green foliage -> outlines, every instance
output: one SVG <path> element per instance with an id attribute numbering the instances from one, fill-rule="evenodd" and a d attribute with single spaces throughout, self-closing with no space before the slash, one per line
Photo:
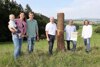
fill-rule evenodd
<path id="1" fill-rule="evenodd" d="M 19 5 L 15 2 L 13 3 L 8 0 L 0 0 L 0 28 L 1 26 L 0 31 L 0 41 L 9 41 L 11 38 L 11 34 L 9 30 L 8 29 L 9 14 L 13 13 L 14 14 L 16 15 L 14 16 L 18 16 L 18 15 L 21 10 Z"/>
<path id="2" fill-rule="evenodd" d="M 36 13 L 35 14 L 35 19 L 36 19 L 38 23 L 39 31 L 40 39 L 42 35 L 45 35 L 45 27 L 48 22 L 49 22 L 49 18 L 46 17 L 46 16 Z"/>
<path id="3" fill-rule="evenodd" d="M 14 46 L 13 48 L 13 43 L 9 42 L 6 42 L 0 43 L 1 44 L 0 47 L 0 67 L 100 67 L 100 44 L 99 46 L 100 42 L 100 35 L 96 33 L 93 33 L 93 37 L 91 39 L 91 49 L 90 53 L 87 54 L 85 51 L 85 46 L 83 42 L 83 40 L 79 35 L 77 45 L 76 52 L 69 51 L 63 52 L 58 52 L 56 51 L 57 45 L 56 40 L 55 42 L 53 50 L 53 55 L 51 56 L 48 55 L 48 46 L 49 46 L 47 41 L 45 40 L 40 40 L 40 41 L 35 43 L 35 47 L 34 52 L 33 51 L 30 55 L 27 51 L 27 42 L 24 42 L 22 46 L 22 53 L 20 57 L 15 61 L 14 62 L 13 56 L 13 52 Z M 66 44 L 65 42 L 65 46 L 66 48 Z"/>
<path id="4" fill-rule="evenodd" d="M 74 25 L 76 26 L 76 30 L 79 30 L 80 26 L 80 24 L 75 23 Z"/>
<path id="5" fill-rule="evenodd" d="M 93 31 L 96 33 L 100 33 L 100 26 L 99 26 Z"/>
<path id="6" fill-rule="evenodd" d="M 27 51 L 27 42 L 24 42 L 22 46 L 22 53 L 20 57 L 15 61 L 14 62 L 13 55 L 13 48 L 14 50 L 13 43 L 11 42 L 4 42 L 0 43 L 0 67 L 100 67 L 100 44 L 99 46 L 100 42 L 100 35 L 96 33 L 93 33 L 93 35 L 91 39 L 91 49 L 90 53 L 87 54 L 85 51 L 85 46 L 83 42 L 83 38 L 82 40 L 81 36 L 78 36 L 78 40 L 77 45 L 76 52 L 69 51 L 63 52 L 58 52 L 56 51 L 57 45 L 56 40 L 55 42 L 53 50 L 53 55 L 51 56 L 48 55 L 48 46 L 49 46 L 47 41 L 45 40 L 40 40 L 40 41 L 35 43 L 35 48 L 33 53 L 31 54 L 30 55 Z M 80 31 L 81 31 L 81 29 L 77 30 Z M 65 46 L 66 48 L 66 44 L 65 42 Z M 72 45 L 71 46 L 72 48 Z"/>
<path id="7" fill-rule="evenodd" d="M 27 3 L 25 10 L 25 12 L 29 12 L 28 13 L 32 11 L 32 10 L 28 4 Z"/>
<path id="8" fill-rule="evenodd" d="M 0 42 L 4 41 L 8 41 L 12 39 L 11 36 L 11 34 L 9 30 L 8 29 L 9 13 L 10 14 L 14 14 L 16 17 L 17 18 L 20 12 L 23 11 L 26 13 L 26 18 L 28 18 L 28 12 L 31 11 L 32 11 L 32 10 L 28 4 L 26 6 L 25 11 L 22 6 L 23 5 L 16 3 L 18 2 L 11 2 L 8 0 L 0 0 L 0 28 L 1 26 L 0 31 Z M 40 37 L 43 33 L 45 36 L 45 30 L 44 29 L 47 22 L 48 22 L 48 18 L 47 17 L 40 14 L 35 13 L 35 18 L 38 22 L 39 30 L 40 32 L 39 33 Z"/>

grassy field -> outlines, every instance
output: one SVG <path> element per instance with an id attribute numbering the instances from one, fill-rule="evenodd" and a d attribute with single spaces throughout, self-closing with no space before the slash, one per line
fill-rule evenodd
<path id="1" fill-rule="evenodd" d="M 41 40 L 38 42 L 36 42 L 35 47 L 35 49 L 33 53 L 32 54 L 28 54 L 27 49 L 27 42 L 24 42 L 22 48 L 22 54 L 18 60 L 16 61 L 14 61 L 13 56 L 13 46 L 12 42 L 10 42 L 0 43 L 0 67 L 100 67 L 100 34 L 93 33 L 93 37 L 91 39 L 91 51 L 88 55 L 85 51 L 85 48 L 83 42 L 83 38 L 82 40 L 81 36 L 78 36 L 77 48 L 76 52 L 67 51 L 65 52 L 57 52 L 56 49 L 57 48 L 56 41 L 55 42 L 54 48 L 53 52 L 54 52 L 52 56 L 49 56 L 48 53 L 48 44 L 46 40 Z M 81 29 L 78 31 L 81 32 Z M 66 44 L 65 45 L 66 47 Z"/>

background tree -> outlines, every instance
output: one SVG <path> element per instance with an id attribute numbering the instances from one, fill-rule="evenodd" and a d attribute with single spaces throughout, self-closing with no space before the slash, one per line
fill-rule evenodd
<path id="1" fill-rule="evenodd" d="M 31 12 L 32 12 L 32 10 L 28 4 L 27 3 L 25 10 L 24 10 L 26 14 L 26 18 L 28 18 L 28 13 Z"/>
<path id="2" fill-rule="evenodd" d="M 0 31 L 0 42 L 7 41 L 11 41 L 12 37 L 11 39 L 11 33 L 8 29 L 9 15 L 10 14 L 14 14 L 16 17 L 17 18 L 19 14 L 20 11 L 25 11 L 26 15 L 26 18 L 28 18 L 28 12 L 31 11 L 32 11 L 32 10 L 28 4 L 27 4 L 25 9 L 23 9 L 22 5 L 17 3 L 16 1 L 4 0 L 0 0 L 0 28 L 1 26 Z M 39 28 L 39 33 L 40 37 L 41 35 L 45 35 L 45 26 L 48 21 L 49 23 L 49 18 L 39 13 L 35 13 L 35 19 L 37 20 Z"/>

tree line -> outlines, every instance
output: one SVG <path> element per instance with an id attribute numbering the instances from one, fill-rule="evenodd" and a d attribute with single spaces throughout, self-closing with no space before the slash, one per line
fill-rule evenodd
<path id="1" fill-rule="evenodd" d="M 32 11 L 31 7 L 27 4 L 25 9 L 23 8 L 21 4 L 19 4 L 15 1 L 13 2 L 12 0 L 12 2 L 9 0 L 0 0 L 0 28 L 1 26 L 0 31 L 0 42 L 9 41 L 11 41 L 11 33 L 8 28 L 9 16 L 9 14 L 14 14 L 16 17 L 17 18 L 20 12 L 23 11 L 25 12 L 26 16 L 27 19 L 28 17 L 28 12 Z M 39 13 L 36 13 L 35 11 L 35 19 L 37 20 L 39 28 L 39 34 L 40 38 L 45 38 L 44 34 L 45 36 L 45 29 L 44 31 L 46 23 L 49 22 L 49 18 Z"/>

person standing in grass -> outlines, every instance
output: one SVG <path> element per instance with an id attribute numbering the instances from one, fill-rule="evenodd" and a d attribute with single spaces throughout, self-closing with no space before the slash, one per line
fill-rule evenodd
<path id="1" fill-rule="evenodd" d="M 87 20 L 85 20 L 84 23 L 82 31 L 82 38 L 84 39 L 84 43 L 86 47 L 86 52 L 89 52 L 90 50 L 90 39 L 92 35 L 92 26 L 91 26 L 89 21 Z"/>
<path id="2" fill-rule="evenodd" d="M 66 36 L 67 48 L 69 51 L 70 49 L 70 42 L 72 42 L 73 46 L 74 47 L 70 50 L 75 51 L 76 49 L 76 41 L 72 40 L 71 39 L 71 33 L 76 32 L 76 27 L 77 26 L 73 25 L 73 20 L 69 20 L 68 25 L 67 24 L 65 28 Z"/>
<path id="3" fill-rule="evenodd" d="M 34 19 L 34 12 L 29 12 L 29 19 L 27 19 L 26 23 L 27 21 L 27 33 L 28 47 L 28 51 L 29 53 L 33 52 L 34 48 L 35 40 L 37 40 L 35 39 L 39 40 L 38 27 L 37 21 Z M 38 38 L 36 38 L 36 37 L 37 37 Z"/>
<path id="4" fill-rule="evenodd" d="M 52 52 L 54 43 L 55 37 L 57 31 L 57 27 L 55 23 L 54 22 L 54 17 L 52 17 L 51 16 L 50 21 L 46 26 L 45 31 L 46 31 L 46 35 L 49 46 L 49 54 L 52 55 L 53 53 Z"/>
<path id="5" fill-rule="evenodd" d="M 19 37 L 16 31 L 16 30 L 13 29 L 8 25 L 9 30 L 12 32 L 12 38 L 14 45 L 14 57 L 15 59 L 19 57 L 21 53 L 21 49 L 23 37 L 25 36 L 26 32 L 26 25 L 25 16 L 24 12 L 20 12 L 19 17 L 18 19 L 15 19 L 16 26 L 20 32 L 21 33 Z"/>

